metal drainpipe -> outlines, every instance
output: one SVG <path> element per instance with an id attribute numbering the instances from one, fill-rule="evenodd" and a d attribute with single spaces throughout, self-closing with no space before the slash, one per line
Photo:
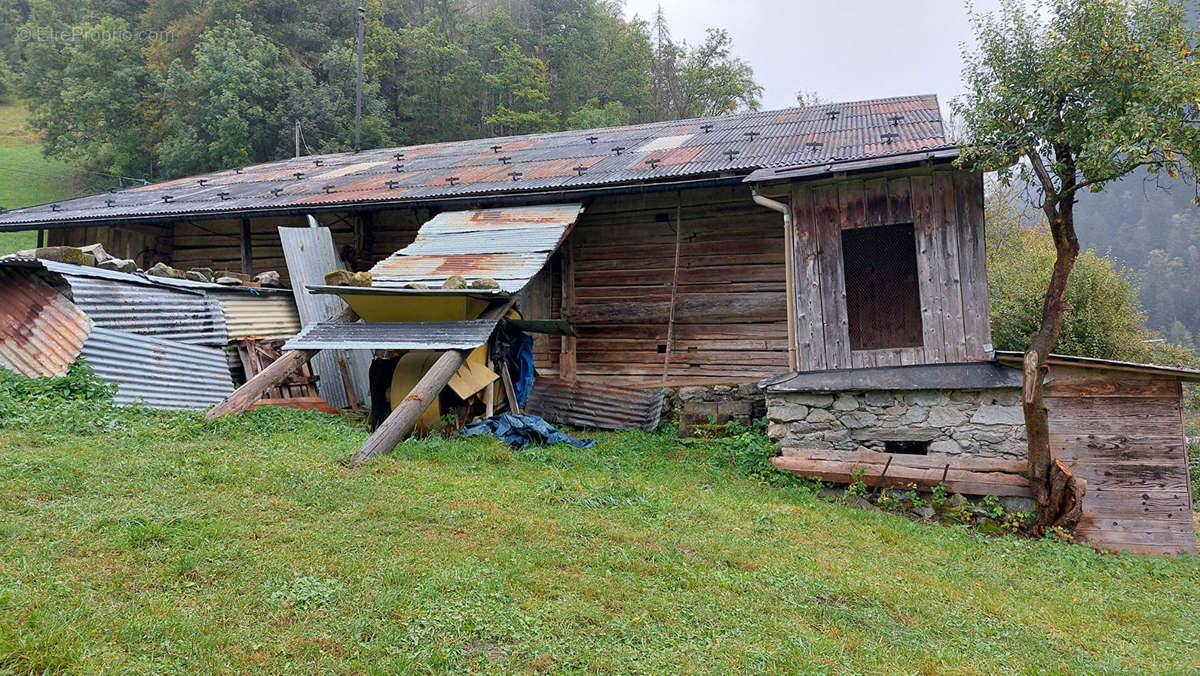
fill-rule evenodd
<path id="1" fill-rule="evenodd" d="M 785 286 L 787 317 L 788 341 L 788 358 L 789 368 L 793 371 L 799 370 L 798 357 L 798 346 L 796 340 L 796 325 L 794 283 L 795 270 L 794 265 L 794 236 L 792 219 L 789 206 L 781 202 L 761 196 L 756 190 L 752 190 L 752 197 L 755 203 L 766 208 L 779 212 L 783 215 L 785 242 Z"/>

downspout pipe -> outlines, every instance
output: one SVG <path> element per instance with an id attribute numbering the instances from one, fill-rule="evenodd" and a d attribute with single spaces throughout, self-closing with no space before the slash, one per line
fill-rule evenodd
<path id="1" fill-rule="evenodd" d="M 798 356 L 798 346 L 796 340 L 796 325 L 794 284 L 795 283 L 794 248 L 794 228 L 790 209 L 788 204 L 762 196 L 755 188 L 752 192 L 753 201 L 760 206 L 779 212 L 783 215 L 785 247 L 785 286 L 788 336 L 788 357 L 789 369 L 793 371 L 799 371 Z"/>

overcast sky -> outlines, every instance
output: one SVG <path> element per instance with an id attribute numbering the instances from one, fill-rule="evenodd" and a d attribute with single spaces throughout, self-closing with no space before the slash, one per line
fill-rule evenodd
<path id="1" fill-rule="evenodd" d="M 815 91 L 823 100 L 844 101 L 893 96 L 935 93 L 946 111 L 949 98 L 962 92 L 960 42 L 970 39 L 970 28 L 963 0 L 626 0 L 626 15 L 651 20 L 660 1 L 674 37 L 695 44 L 702 41 L 707 27 L 724 27 L 733 38 L 735 53 L 752 65 L 757 80 L 764 88 L 763 105 L 767 109 L 794 106 L 796 90 Z M 974 0 L 978 11 L 992 11 L 998 4 L 997 0 Z"/>

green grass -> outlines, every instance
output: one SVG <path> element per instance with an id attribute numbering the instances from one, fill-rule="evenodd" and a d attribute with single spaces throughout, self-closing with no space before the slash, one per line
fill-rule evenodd
<path id="1" fill-rule="evenodd" d="M 46 158 L 42 155 L 39 138 L 27 125 L 27 110 L 19 103 L 0 104 L 0 168 L 0 206 L 11 208 L 41 204 L 71 197 L 76 193 L 75 169 L 63 162 Z M 0 255 L 34 247 L 36 243 L 36 232 L 0 233 Z"/>
<path id="2" fill-rule="evenodd" d="M 349 423 L 316 413 L 266 409 L 207 425 L 199 414 L 110 409 L 85 387 L 0 386 L 0 672 L 490 672 L 797 673 L 1195 673 L 1200 666 L 1200 561 L 1111 555 L 1052 541 L 995 538 L 823 502 L 804 488 L 775 489 L 734 474 L 727 457 L 701 446 L 682 446 L 667 434 L 601 434 L 594 450 L 555 447 L 514 451 L 491 439 L 434 438 L 403 443 L 393 454 L 357 471 L 342 464 L 367 435 Z"/>

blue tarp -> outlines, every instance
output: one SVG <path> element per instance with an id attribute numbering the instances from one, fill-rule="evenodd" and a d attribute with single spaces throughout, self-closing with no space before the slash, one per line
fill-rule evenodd
<path id="1" fill-rule="evenodd" d="M 565 442 L 577 448 L 590 448 L 596 444 L 596 440 L 584 439 L 576 439 L 559 431 L 539 416 L 528 414 L 502 414 L 465 426 L 462 430 L 463 436 L 487 435 L 497 437 L 515 448 L 523 448 L 532 443 L 538 445 L 551 445 Z"/>

